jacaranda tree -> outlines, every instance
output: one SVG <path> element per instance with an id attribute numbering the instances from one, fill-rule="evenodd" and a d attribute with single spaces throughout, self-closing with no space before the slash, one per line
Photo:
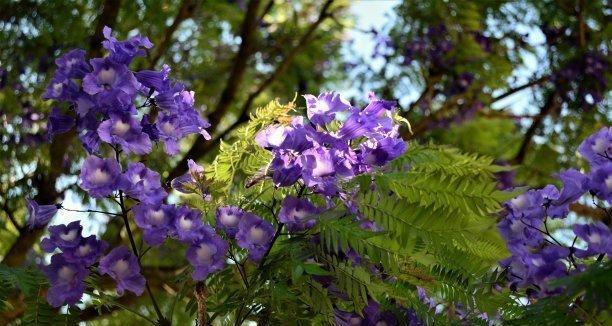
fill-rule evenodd
<path id="1" fill-rule="evenodd" d="M 336 91 L 307 92 L 320 86 L 287 87 L 287 83 L 320 82 L 326 72 L 301 72 L 300 65 L 308 65 L 324 52 L 338 53 L 334 35 L 313 40 L 319 26 L 329 21 L 328 33 L 344 28 L 343 5 L 333 1 L 288 3 L 251 1 L 246 3 L 183 1 L 176 8 L 176 18 L 156 45 L 140 31 L 122 40 L 111 27 L 123 7 L 120 1 L 104 1 L 88 49 L 56 49 L 54 32 L 45 34 L 38 28 L 48 22 L 66 27 L 41 10 L 40 17 L 23 13 L 23 4 L 6 4 L 15 15 L 2 17 L 4 36 L 20 49 L 45 41 L 36 35 L 50 35 L 53 50 L 45 60 L 18 53 L 0 76 L 15 83 L 2 92 L 1 104 L 18 105 L 2 113 L 4 163 L 15 174 L 3 173 L 3 231 L 13 239 L 0 263 L 1 323 L 19 325 L 127 324 L 180 325 L 260 324 L 265 325 L 603 325 L 610 321 L 612 232 L 612 129 L 606 109 L 608 64 L 600 35 L 599 4 L 558 5 L 544 28 L 552 52 L 548 75 L 494 96 L 509 85 L 502 82 L 519 64 L 515 55 L 528 45 L 512 46 L 517 34 L 492 35 L 486 26 L 491 18 L 506 28 L 514 20 L 496 17 L 499 12 L 551 9 L 551 4 L 496 1 L 479 4 L 457 1 L 407 2 L 398 6 L 398 20 L 390 31 L 371 31 L 377 44 L 373 55 L 387 61 L 382 71 L 369 71 L 359 76 L 366 86 L 388 79 L 380 90 L 349 100 Z M 179 38 L 189 34 L 201 6 L 215 6 L 210 22 L 222 40 L 236 19 L 222 10 L 238 9 L 244 16 L 239 28 L 240 38 L 226 84 L 216 101 L 197 99 L 215 92 L 189 69 L 214 56 L 215 46 L 198 46 L 204 34 L 198 30 L 198 42 L 179 42 L 162 63 L 179 23 L 189 21 Z M 544 105 L 524 134 L 491 104 L 535 85 L 543 87 Z M 544 153 L 545 144 L 530 144 L 544 123 L 578 135 L 576 148 L 562 147 L 549 165 L 530 162 Z M 282 47 L 291 34 L 280 27 L 300 28 L 300 22 L 289 23 L 282 17 L 287 8 L 315 13 L 289 51 L 254 49 L 257 37 L 267 37 L 266 43 Z M 425 79 L 423 94 L 407 108 L 401 108 L 401 88 L 394 84 L 418 73 Z M 554 32 L 556 23 L 570 21 L 576 16 L 577 32 Z M 244 97 L 238 91 L 245 77 L 261 83 Z M 581 47 L 577 53 L 552 48 L 573 40 Z M 588 130 L 578 130 L 570 123 L 584 114 Z M 268 87 L 272 95 L 293 100 L 257 100 Z M 543 133 L 540 137 L 553 148 L 562 139 Z M 507 140 L 511 146 L 500 151 L 492 148 Z M 50 143 L 48 158 L 37 145 Z M 272 64 L 278 64 L 268 77 L 247 75 L 268 73 Z M 471 145 L 470 139 L 485 135 L 489 138 Z M 155 11 L 156 4 L 146 4 L 142 12 Z M 206 105 L 214 106 L 214 111 L 201 114 Z M 544 121 L 549 113 L 561 121 Z M 310 47 L 317 56 L 300 53 Z M 87 4 L 72 10 L 88 12 Z"/>

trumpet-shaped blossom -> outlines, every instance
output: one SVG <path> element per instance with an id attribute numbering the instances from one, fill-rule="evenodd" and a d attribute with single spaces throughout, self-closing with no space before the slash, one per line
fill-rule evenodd
<path id="1" fill-rule="evenodd" d="M 193 161 L 194 160 L 188 159 L 188 172 L 183 175 L 176 178 L 171 181 L 171 187 L 176 190 L 183 193 L 187 194 L 196 193 L 200 194 L 206 201 L 211 199 L 208 188 L 208 184 L 204 172 L 204 168 Z"/>
<path id="2" fill-rule="evenodd" d="M 595 170 L 590 173 L 589 183 L 588 186 L 591 192 L 598 197 L 612 204 L 612 160 L 611 162 L 598 166 Z"/>
<path id="3" fill-rule="evenodd" d="M 585 139 L 581 144 L 578 149 L 582 156 L 589 162 L 592 167 L 603 165 L 612 161 L 612 127 L 604 127 L 597 132 Z"/>
<path id="4" fill-rule="evenodd" d="M 588 248 L 586 250 L 576 249 L 576 255 L 579 257 L 585 257 L 602 254 L 612 255 L 612 233 L 607 225 L 599 221 L 598 221 L 592 224 L 576 224 L 573 228 L 574 233 L 588 244 Z"/>
<path id="5" fill-rule="evenodd" d="M 242 209 L 234 206 L 226 206 L 217 208 L 216 213 L 216 224 L 217 228 L 222 230 L 226 233 L 228 237 L 233 238 L 235 237 L 238 230 L 239 223 L 245 213 Z"/>
<path id="6" fill-rule="evenodd" d="M 45 99 L 54 99 L 60 101 L 69 101 L 74 100 L 77 96 L 79 90 L 78 85 L 66 76 L 60 72 L 57 72 L 52 79 L 50 83 L 42 97 Z"/>
<path id="7" fill-rule="evenodd" d="M 161 71 L 146 70 L 142 70 L 135 73 L 136 79 L 144 86 L 154 91 L 160 92 L 160 93 L 169 89 L 170 89 L 170 80 L 169 78 L 170 68 L 168 65 L 164 64 Z"/>
<path id="8" fill-rule="evenodd" d="M 279 221 L 285 224 L 287 228 L 290 232 L 294 232 L 301 231 L 312 228 L 316 222 L 316 215 L 320 213 L 322 210 L 313 205 L 310 201 L 289 196 L 285 198 L 281 206 L 279 214 Z"/>
<path id="9" fill-rule="evenodd" d="M 92 68 L 87 62 L 85 56 L 87 51 L 80 49 L 74 49 L 60 56 L 55 62 L 58 68 L 57 71 L 68 78 L 73 78 L 80 79 L 84 77 L 87 73 L 91 72 Z"/>
<path id="10" fill-rule="evenodd" d="M 30 229 L 41 228 L 47 225 L 52 218 L 54 217 L 58 210 L 59 206 L 54 204 L 50 205 L 39 205 L 37 202 L 30 198 L 26 198 L 26 205 L 28 213 L 28 217 L 27 222 Z"/>
<path id="11" fill-rule="evenodd" d="M 140 155 L 148 154 L 152 148 L 152 144 L 148 135 L 142 131 L 142 128 L 140 122 L 130 115 L 125 115 L 111 114 L 109 119 L 106 120 L 99 124 L 97 131 L 101 140 L 107 143 L 120 145 L 122 149 L 128 153 L 134 153 Z"/>
<path id="12" fill-rule="evenodd" d="M 100 58 L 92 59 L 90 62 L 93 67 L 93 71 L 87 74 L 83 79 L 83 90 L 90 95 L 97 95 L 97 99 L 100 104 L 114 104 L 118 102 L 124 105 L 130 105 L 136 94 L 139 87 L 139 83 L 134 76 L 125 65 L 116 62 L 108 58 Z"/>
<path id="13" fill-rule="evenodd" d="M 174 227 L 174 222 L 176 214 L 176 207 L 173 205 L 151 205 L 142 203 L 133 207 L 135 221 L 138 227 L 143 230 L 143 238 L 149 245 L 154 246 L 162 244 L 166 238 L 172 234 Z"/>
<path id="14" fill-rule="evenodd" d="M 141 273 L 137 257 L 125 246 L 121 246 L 115 248 L 100 260 L 99 271 L 102 275 L 108 275 L 116 281 L 117 285 L 117 293 L 122 296 L 125 290 L 132 292 L 139 296 L 144 292 L 145 280 Z"/>
<path id="15" fill-rule="evenodd" d="M 200 237 L 190 245 L 186 252 L 187 259 L 194 268 L 192 275 L 194 280 L 202 280 L 212 273 L 219 271 L 225 267 L 226 255 L 228 251 L 229 247 L 228 243 L 216 234 L 213 229 L 208 226 L 204 226 L 200 232 Z"/>
<path id="16" fill-rule="evenodd" d="M 83 264 L 68 261 L 62 254 L 56 254 L 51 257 L 51 261 L 50 265 L 41 267 L 49 281 L 50 287 L 47 293 L 47 300 L 52 307 L 59 307 L 63 305 L 76 305 L 81 299 L 85 290 L 85 286 L 84 281 L 89 272 Z"/>
<path id="17" fill-rule="evenodd" d="M 63 251 L 63 255 L 66 260 L 73 263 L 78 263 L 88 267 L 94 264 L 98 259 L 107 249 L 108 245 L 105 241 L 99 240 L 93 235 L 87 237 L 81 238 L 77 246 L 67 249 Z"/>
<path id="18" fill-rule="evenodd" d="M 143 48 L 150 49 L 153 45 L 148 38 L 140 35 L 135 36 L 123 41 L 119 41 L 112 36 L 112 29 L 107 26 L 103 27 L 103 34 L 106 40 L 102 42 L 103 47 L 110 52 L 109 58 L 116 62 L 128 65 L 135 56 L 144 56 L 146 53 Z"/>
<path id="19" fill-rule="evenodd" d="M 55 107 L 52 110 L 47 123 L 47 130 L 49 137 L 53 137 L 58 134 L 64 133 L 70 131 L 75 125 L 75 119 L 68 115 L 63 114 L 59 108 Z"/>
<path id="20" fill-rule="evenodd" d="M 587 185 L 588 181 L 587 177 L 578 171 L 573 169 L 568 170 L 558 174 L 559 178 L 563 181 L 564 186 L 557 198 L 551 202 L 551 205 L 548 209 L 548 214 L 552 217 L 565 217 L 569 211 L 569 205 L 582 196 L 587 190 Z"/>
<path id="21" fill-rule="evenodd" d="M 190 243 L 196 240 L 201 236 L 202 230 L 204 226 L 201 219 L 201 215 L 199 211 L 192 209 L 186 206 L 179 206 L 176 211 L 176 215 L 174 223 L 174 230 L 175 234 L 179 241 L 183 242 Z"/>
<path id="22" fill-rule="evenodd" d="M 126 194 L 141 201 L 141 202 L 149 204 L 158 204 L 162 202 L 167 195 L 161 184 L 160 175 L 156 172 L 147 168 L 143 163 L 137 162 L 135 163 L 129 163 L 126 171 L 123 176 L 122 187 Z"/>
<path id="23" fill-rule="evenodd" d="M 251 213 L 245 212 L 239 222 L 239 229 L 236 235 L 237 244 L 242 248 L 248 250 L 248 257 L 253 261 L 257 262 L 261 260 L 270 246 L 274 233 L 274 228 L 272 224 Z"/>
<path id="24" fill-rule="evenodd" d="M 302 96 L 306 99 L 307 115 L 311 122 L 317 125 L 324 125 L 334 120 L 336 112 L 348 110 L 352 107 L 349 102 L 338 94 L 334 92 L 323 92 L 318 97 L 309 94 Z"/>
<path id="25" fill-rule="evenodd" d="M 112 194 L 115 190 L 119 189 L 122 180 L 121 173 L 121 168 L 118 162 L 113 158 L 102 159 L 96 156 L 91 155 L 86 158 L 81 170 L 80 177 L 81 182 L 80 186 L 94 198 L 101 198 Z"/>
<path id="26" fill-rule="evenodd" d="M 43 250 L 49 253 L 53 252 L 57 248 L 64 251 L 77 247 L 82 241 L 82 227 L 79 221 L 75 221 L 65 225 L 58 225 L 49 227 L 48 232 L 49 230 L 50 237 L 42 240 L 41 245 Z"/>

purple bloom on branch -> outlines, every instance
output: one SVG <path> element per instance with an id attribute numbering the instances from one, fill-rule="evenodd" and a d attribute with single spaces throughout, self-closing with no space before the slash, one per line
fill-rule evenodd
<path id="1" fill-rule="evenodd" d="M 148 88 L 155 91 L 160 92 L 170 89 L 170 80 L 168 77 L 170 72 L 170 68 L 168 65 L 164 64 L 161 71 L 143 70 L 136 72 L 135 75 L 136 79 L 143 85 Z"/>
<path id="2" fill-rule="evenodd" d="M 573 228 L 574 233 L 588 244 L 588 248 L 585 250 L 576 249 L 576 256 L 582 258 L 594 255 L 603 254 L 612 255 L 612 233 L 608 226 L 598 220 L 597 222 L 590 224 L 576 224 Z"/>
<path id="3" fill-rule="evenodd" d="M 81 232 L 83 231 L 79 221 L 75 221 L 65 225 L 63 224 L 49 227 L 48 232 L 49 230 L 50 237 L 46 238 L 41 241 L 41 246 L 43 250 L 49 253 L 53 252 L 57 248 L 64 251 L 77 247 L 81 242 L 82 238 Z"/>
<path id="4" fill-rule="evenodd" d="M 284 199 L 279 214 L 279 221 L 285 224 L 290 232 L 294 232 L 301 231 L 312 228 L 316 222 L 316 215 L 320 213 L 321 210 L 305 199 L 301 199 L 290 196 Z"/>
<path id="5" fill-rule="evenodd" d="M 102 122 L 97 129 L 98 134 L 101 140 L 107 143 L 121 145 L 121 148 L 128 153 L 134 153 L 139 155 L 143 155 L 151 152 L 152 144 L 147 134 L 143 132 L 139 121 L 130 115 L 123 115 L 111 114 L 109 119 Z"/>
<path id="6" fill-rule="evenodd" d="M 98 259 L 107 249 L 108 245 L 105 241 L 99 240 L 93 235 L 81 239 L 78 245 L 72 248 L 69 248 L 63 251 L 63 255 L 67 261 L 74 263 L 82 264 L 87 267 L 95 263 Z"/>
<path id="7" fill-rule="evenodd" d="M 117 284 L 117 292 L 119 295 L 123 295 L 124 291 L 127 290 L 139 296 L 144 292 L 145 280 L 141 273 L 137 257 L 125 246 L 121 246 L 114 249 L 100 260 L 99 272 L 103 275 L 107 274 L 114 279 Z"/>
<path id="8" fill-rule="evenodd" d="M 228 251 L 229 247 L 228 243 L 216 234 L 213 229 L 208 226 L 204 226 L 201 230 L 201 236 L 187 249 L 186 254 L 187 259 L 194 268 L 192 275 L 193 280 L 202 280 L 212 273 L 219 271 L 225 267 L 226 255 Z"/>
<path id="9" fill-rule="evenodd" d="M 311 122 L 317 125 L 324 125 L 334 120 L 336 112 L 348 110 L 352 107 L 349 102 L 334 92 L 323 92 L 318 97 L 308 94 L 302 96 L 306 99 L 307 113 L 308 118 Z"/>
<path id="10" fill-rule="evenodd" d="M 612 160 L 611 162 L 600 166 L 596 169 L 590 173 L 589 184 L 589 189 L 593 194 L 602 199 L 607 201 L 608 203 L 612 204 Z"/>
<path id="11" fill-rule="evenodd" d="M 123 176 L 122 188 L 126 194 L 133 198 L 139 199 L 141 202 L 151 204 L 157 204 L 162 202 L 167 195 L 161 184 L 159 173 L 147 168 L 143 163 L 137 162 L 128 163 L 127 169 Z"/>
<path id="12" fill-rule="evenodd" d="M 121 181 L 121 168 L 118 162 L 113 158 L 102 159 L 96 156 L 90 155 L 85 161 L 81 170 L 80 177 L 81 182 L 80 186 L 94 198 L 100 198 L 110 195 L 119 188 Z"/>
<path id="13" fill-rule="evenodd" d="M 578 149 L 582 156 L 590 163 L 592 167 L 603 165 L 612 161 L 612 127 L 604 127 L 594 134 L 584 140 Z"/>
<path id="14" fill-rule="evenodd" d="M 134 76 L 129 70 L 127 66 L 118 63 L 107 58 L 97 58 L 90 61 L 94 68 L 92 72 L 86 75 L 83 79 L 83 89 L 87 94 L 94 95 L 98 95 L 98 100 L 100 104 L 109 104 L 120 103 L 124 105 L 130 105 L 139 87 L 139 83 Z"/>
<path id="15" fill-rule="evenodd" d="M 562 180 L 564 185 L 557 199 L 552 201 L 550 206 L 547 211 L 551 217 L 565 217 L 569 212 L 569 205 L 579 199 L 587 190 L 588 177 L 574 169 L 569 169 L 558 174 L 559 178 Z"/>
<path id="16" fill-rule="evenodd" d="M 239 229 L 236 235 L 236 239 L 237 243 L 240 247 L 249 251 L 249 259 L 256 262 L 260 261 L 269 248 L 272 239 L 274 235 L 274 229 L 273 225 L 259 217 L 251 213 L 245 212 L 242 217 L 239 223 Z"/>
<path id="17" fill-rule="evenodd" d="M 201 219 L 201 215 L 199 211 L 190 208 L 186 206 L 179 206 L 177 209 L 177 214 L 174 223 L 174 227 L 175 233 L 179 241 L 184 242 L 188 242 L 190 243 L 196 240 L 200 237 L 202 231 L 201 231 L 204 226 Z"/>
<path id="18" fill-rule="evenodd" d="M 50 265 L 41 267 L 43 271 L 49 280 L 50 287 L 47 293 L 47 300 L 52 307 L 59 307 L 66 304 L 71 305 L 77 304 L 81 299 L 85 289 L 84 279 L 88 276 L 88 271 L 83 264 L 73 263 L 66 260 L 62 254 L 56 254 L 51 257 L 51 261 Z"/>
<path id="19" fill-rule="evenodd" d="M 85 75 L 91 71 L 91 66 L 87 62 L 85 58 L 86 52 L 81 49 L 74 49 L 60 56 L 55 62 L 58 68 L 58 72 L 69 78 L 82 79 Z"/>
<path id="20" fill-rule="evenodd" d="M 143 230 L 143 237 L 147 244 L 154 246 L 160 245 L 173 231 L 173 225 L 176 213 L 176 207 L 172 205 L 150 205 L 143 203 L 133 206 L 134 218 L 137 226 Z"/>
<path id="21" fill-rule="evenodd" d="M 28 212 L 28 218 L 27 222 L 30 229 L 41 228 L 47 225 L 49 222 L 58 211 L 58 205 L 53 204 L 51 205 L 40 205 L 31 198 L 26 198 L 26 205 Z"/>
<path id="22" fill-rule="evenodd" d="M 119 41 L 111 35 L 113 30 L 106 25 L 103 30 L 103 34 L 106 40 L 102 42 L 103 47 L 110 52 L 110 58 L 116 62 L 128 65 L 135 56 L 143 56 L 147 53 L 141 48 L 150 49 L 153 45 L 148 38 L 138 35 L 130 38 L 124 41 Z"/>
<path id="23" fill-rule="evenodd" d="M 47 125 L 47 129 L 49 137 L 51 138 L 58 134 L 64 133 L 70 131 L 75 125 L 75 119 L 68 115 L 62 114 L 60 108 L 54 107 L 51 112 L 48 119 Z"/>
<path id="24" fill-rule="evenodd" d="M 238 230 L 238 226 L 241 219 L 245 212 L 238 207 L 232 206 L 225 206 L 217 208 L 216 213 L 216 225 L 218 229 L 224 230 L 228 237 L 232 238 L 235 237 Z"/>

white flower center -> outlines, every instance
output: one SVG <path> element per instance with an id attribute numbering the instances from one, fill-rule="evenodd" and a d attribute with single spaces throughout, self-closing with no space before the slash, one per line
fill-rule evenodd
<path id="1" fill-rule="evenodd" d="M 605 180 L 605 184 L 608 191 L 612 191 L 612 175 L 609 175 Z"/>
<path id="2" fill-rule="evenodd" d="M 327 154 L 322 154 L 324 155 L 314 155 L 316 163 L 312 173 L 314 176 L 321 177 L 326 176 L 334 172 L 333 164 L 332 164 L 330 160 L 328 160 Z"/>
<path id="3" fill-rule="evenodd" d="M 71 230 L 66 233 L 64 233 L 60 234 L 60 238 L 65 241 L 71 241 L 75 239 L 77 235 L 77 230 L 73 230 L 75 229 Z"/>
<path id="4" fill-rule="evenodd" d="M 77 251 L 77 255 L 80 256 L 84 256 L 91 252 L 91 248 L 92 249 L 90 245 L 86 244 L 88 245 L 83 245 L 79 246 L 78 250 Z"/>
<path id="5" fill-rule="evenodd" d="M 261 243 L 264 239 L 265 233 L 263 229 L 258 227 L 253 227 L 249 232 L 249 238 L 251 241 L 252 242 L 257 243 Z"/>
<path id="6" fill-rule="evenodd" d="M 238 223 L 238 218 L 236 214 L 232 213 L 224 213 L 226 214 L 221 214 L 220 219 L 222 224 L 226 226 L 232 227 L 237 225 Z"/>
<path id="7" fill-rule="evenodd" d="M 92 174 L 90 178 L 90 181 L 95 184 L 98 185 L 107 184 L 110 179 L 110 175 L 106 172 L 99 168 L 97 168 Z"/>
<path id="8" fill-rule="evenodd" d="M 103 84 L 110 85 L 114 83 L 116 77 L 116 73 L 114 69 L 113 68 L 110 68 L 106 69 L 102 69 L 98 74 L 98 80 L 100 84 Z"/>
<path id="9" fill-rule="evenodd" d="M 63 89 L 63 84 L 61 83 L 55 83 L 53 86 L 53 93 L 55 96 L 59 96 L 61 93 Z"/>
<path id="10" fill-rule="evenodd" d="M 268 143 L 273 146 L 280 146 L 280 145 L 284 140 L 286 136 L 285 128 L 283 127 L 277 127 L 279 128 L 274 128 L 269 135 L 268 139 Z"/>
<path id="11" fill-rule="evenodd" d="M 201 244 L 198 248 L 196 252 L 198 262 L 203 263 L 208 263 L 212 260 L 212 256 L 216 253 L 216 249 L 214 247 L 207 244 Z"/>
<path id="12" fill-rule="evenodd" d="M 70 281 L 74 278 L 75 272 L 73 269 L 67 266 L 64 266 L 60 268 L 58 272 L 58 277 L 63 280 L 66 281 Z"/>
<path id="13" fill-rule="evenodd" d="M 130 130 L 130 124 L 122 121 L 123 120 L 118 120 L 114 123 L 113 128 L 113 133 L 119 136 L 121 136 L 125 135 L 126 132 Z"/>
<path id="14" fill-rule="evenodd" d="M 173 124 L 169 122 L 164 122 L 162 125 L 162 130 L 167 134 L 172 134 L 175 130 L 175 128 Z"/>
<path id="15" fill-rule="evenodd" d="M 161 209 L 157 210 L 151 210 L 149 215 L 149 219 L 152 223 L 157 225 L 162 223 L 164 219 L 165 215 L 164 211 Z"/>
<path id="16" fill-rule="evenodd" d="M 293 211 L 293 215 L 297 220 L 301 220 L 305 218 L 309 215 L 306 211 L 307 210 L 300 209 L 296 209 Z"/>
<path id="17" fill-rule="evenodd" d="M 193 224 L 193 221 L 190 220 L 185 218 L 186 217 L 181 217 L 179 222 L 179 226 L 184 230 L 190 230 Z"/>
<path id="18" fill-rule="evenodd" d="M 527 203 L 527 199 L 525 195 L 521 195 L 516 198 L 511 200 L 511 203 L 515 208 L 520 209 L 525 207 Z"/>
<path id="19" fill-rule="evenodd" d="M 595 245 L 601 244 L 601 236 L 597 233 L 592 233 L 586 238 L 588 238 L 588 242 L 592 244 L 597 244 Z"/>
<path id="20" fill-rule="evenodd" d="M 591 148 L 592 148 L 593 151 L 600 154 L 604 154 L 605 152 L 606 147 L 606 143 L 604 139 L 600 138 L 597 138 Z"/>
<path id="21" fill-rule="evenodd" d="M 121 259 L 116 262 L 113 267 L 112 270 L 119 276 L 125 275 L 129 269 L 129 263 L 123 259 Z"/>

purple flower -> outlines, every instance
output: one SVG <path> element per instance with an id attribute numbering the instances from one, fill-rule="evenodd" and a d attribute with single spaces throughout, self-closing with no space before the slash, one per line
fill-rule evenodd
<path id="1" fill-rule="evenodd" d="M 78 95 L 79 89 L 77 85 L 71 80 L 66 77 L 62 73 L 58 72 L 54 76 L 46 90 L 43 95 L 43 99 L 54 99 L 60 101 L 68 101 L 73 100 Z"/>
<path id="2" fill-rule="evenodd" d="M 237 207 L 233 206 L 225 206 L 217 208 L 216 213 L 216 225 L 218 229 L 224 230 L 228 237 L 234 238 L 238 230 L 239 223 L 245 212 L 241 209 Z"/>
<path id="3" fill-rule="evenodd" d="M 581 258 L 604 253 L 609 256 L 612 255 L 612 233 L 608 227 L 603 223 L 599 221 L 591 224 L 577 224 L 573 226 L 573 230 L 576 235 L 588 243 L 588 248 L 585 250 L 576 249 L 576 256 Z"/>
<path id="4" fill-rule="evenodd" d="M 240 247 L 249 251 L 249 259 L 256 262 L 260 261 L 269 248 L 272 239 L 274 235 L 274 229 L 273 225 L 259 217 L 251 213 L 245 212 L 242 217 L 239 223 L 239 229 L 236 235 L 236 239 L 237 243 Z"/>
<path id="5" fill-rule="evenodd" d="M 352 312 L 348 312 L 335 309 L 334 312 L 335 326 L 362 326 L 365 322 L 364 318 L 360 317 L 357 313 Z"/>
<path id="6" fill-rule="evenodd" d="M 398 157 L 406 151 L 406 143 L 400 138 L 386 137 L 379 140 L 368 140 L 361 144 L 361 158 L 364 164 L 371 166 L 383 166 Z"/>
<path id="7" fill-rule="evenodd" d="M 149 204 L 157 204 L 162 202 L 167 195 L 161 184 L 160 175 L 156 172 L 146 167 L 143 163 L 137 162 L 133 162 L 128 164 L 127 169 L 123 176 L 122 188 L 126 194 L 141 201 L 141 202 Z"/>
<path id="8" fill-rule="evenodd" d="M 387 311 L 380 311 L 380 305 L 374 301 L 370 300 L 367 305 L 364 309 L 364 315 L 367 321 L 367 325 L 378 326 L 382 326 L 386 325 L 389 326 L 398 325 L 397 319 L 391 312 Z"/>
<path id="9" fill-rule="evenodd" d="M 180 242 L 192 242 L 198 239 L 201 235 L 203 225 L 200 212 L 192 209 L 186 206 L 178 206 L 176 216 L 174 223 L 174 227 L 175 233 Z"/>
<path id="10" fill-rule="evenodd" d="M 100 260 L 99 271 L 102 276 L 106 274 L 113 278 L 117 284 L 117 292 L 119 295 L 123 295 L 124 291 L 127 290 L 139 296 L 143 293 L 146 282 L 140 271 L 140 268 L 137 257 L 125 246 L 121 246 L 114 249 Z"/>
<path id="11" fill-rule="evenodd" d="M 81 242 L 82 238 L 81 232 L 83 231 L 79 221 L 75 221 L 65 225 L 58 225 L 49 227 L 48 232 L 49 230 L 50 237 L 46 238 L 41 241 L 41 248 L 45 251 L 49 253 L 53 252 L 57 248 L 64 251 L 77 247 Z"/>
<path id="12" fill-rule="evenodd" d="M 171 181 L 171 187 L 176 190 L 182 193 L 188 194 L 195 193 L 200 193 L 205 200 L 211 200 L 206 180 L 204 168 L 193 161 L 194 160 L 188 159 L 188 172 L 181 176 L 176 178 Z"/>
<path id="13" fill-rule="evenodd" d="M 79 49 L 74 49 L 59 57 L 55 62 L 58 68 L 58 72 L 69 78 L 82 79 L 85 75 L 91 71 L 91 66 L 87 62 L 85 58 L 86 53 L 85 50 Z"/>
<path id="14" fill-rule="evenodd" d="M 41 228 L 47 225 L 49 222 L 58 211 L 58 205 L 40 205 L 31 198 L 26 198 L 26 205 L 28 212 L 28 218 L 27 222 L 30 229 Z"/>
<path id="15" fill-rule="evenodd" d="M 62 254 L 56 254 L 51 257 L 51 261 L 50 265 L 42 267 L 43 272 L 49 280 L 50 287 L 47 293 L 47 300 L 52 307 L 59 307 L 66 304 L 73 305 L 80 301 L 85 290 L 84 280 L 88 275 L 88 271 L 83 264 L 73 263 L 66 260 Z"/>
<path id="16" fill-rule="evenodd" d="M 55 135 L 67 132 L 71 130 L 75 125 L 75 119 L 68 115 L 64 115 L 58 107 L 54 107 L 51 112 L 48 119 L 47 127 L 47 131 L 50 138 L 54 137 Z"/>
<path id="17" fill-rule="evenodd" d="M 339 95 L 334 92 L 323 92 L 318 97 L 308 94 L 302 96 L 306 99 L 307 113 L 308 118 L 311 122 L 317 125 L 324 125 L 334 120 L 336 112 L 347 110 L 351 108 L 350 103 Z"/>
<path id="18" fill-rule="evenodd" d="M 150 89 L 158 92 L 162 92 L 167 90 L 171 87 L 170 83 L 170 79 L 168 77 L 170 72 L 170 68 L 168 65 L 164 64 L 161 71 L 143 70 L 136 72 L 135 75 L 136 78 L 141 84 Z"/>
<path id="19" fill-rule="evenodd" d="M 97 58 L 90 60 L 91 64 L 94 68 L 92 72 L 86 75 L 83 79 L 83 89 L 87 94 L 94 95 L 98 95 L 98 101 L 102 104 L 114 104 L 118 102 L 124 105 L 130 105 L 139 87 L 139 83 L 134 76 L 125 65 L 118 63 L 107 58 Z"/>
<path id="20" fill-rule="evenodd" d="M 93 235 L 88 237 L 82 238 L 77 246 L 67 249 L 63 251 L 63 255 L 68 262 L 76 263 L 81 264 L 88 267 L 94 264 L 98 259 L 107 249 L 108 245 L 105 241 L 99 240 Z"/>
<path id="21" fill-rule="evenodd" d="M 320 213 L 321 209 L 317 208 L 307 200 L 289 196 L 284 199 L 279 214 L 279 218 L 280 222 L 285 223 L 289 232 L 294 232 L 301 231 L 312 228 L 316 222 L 316 215 Z"/>
<path id="22" fill-rule="evenodd" d="M 552 217 L 565 217 L 569 212 L 569 205 L 579 199 L 587 190 L 588 177 L 576 170 L 570 169 L 560 173 L 558 175 L 563 182 L 564 186 L 557 198 L 551 202 L 551 205 L 546 212 Z"/>
<path id="23" fill-rule="evenodd" d="M 211 126 L 207 122 L 203 120 L 194 109 L 182 111 L 180 114 L 167 114 L 163 113 L 159 115 L 156 124 L 159 132 L 159 136 L 162 141 L 164 141 L 166 153 L 174 155 L 178 153 L 179 151 L 178 141 L 190 134 L 196 133 L 200 133 L 205 139 L 209 140 L 210 136 L 204 128 Z M 189 92 L 183 92 L 189 94 Z"/>
<path id="24" fill-rule="evenodd" d="M 212 273 L 219 271 L 225 267 L 226 255 L 228 251 L 229 247 L 228 243 L 220 237 L 208 226 L 204 226 L 201 230 L 201 234 L 200 238 L 190 245 L 186 252 L 187 259 L 194 268 L 192 275 L 193 280 L 202 280 Z"/>
<path id="25" fill-rule="evenodd" d="M 544 215 L 544 208 L 542 207 L 544 200 L 540 191 L 536 190 L 530 190 L 523 194 L 522 194 L 506 203 L 505 205 L 509 213 L 513 216 L 517 218 L 536 219 L 543 219 Z"/>
<path id="26" fill-rule="evenodd" d="M 149 245 L 154 246 L 160 245 L 172 233 L 176 212 L 176 207 L 172 205 L 150 205 L 142 203 L 133 207 L 134 216 L 137 226 L 143 230 L 143 238 Z"/>
<path id="27" fill-rule="evenodd" d="M 608 203 L 612 203 L 612 162 L 605 164 L 600 166 L 596 169 L 590 173 L 589 182 L 589 187 L 590 191 L 598 197 L 602 199 L 607 201 Z"/>
<path id="28" fill-rule="evenodd" d="M 279 125 L 271 125 L 258 132 L 255 137 L 255 141 L 260 147 L 268 149 L 277 148 L 282 144 L 285 139 L 290 127 Z"/>
<path id="29" fill-rule="evenodd" d="M 81 184 L 80 186 L 94 198 L 101 198 L 110 195 L 119 188 L 121 181 L 121 168 L 118 162 L 112 158 L 103 159 L 96 156 L 89 155 L 85 161 L 81 170 L 80 176 Z"/>
<path id="30" fill-rule="evenodd" d="M 579 147 L 579 151 L 584 158 L 590 163 L 592 167 L 603 165 L 612 161 L 612 127 L 604 127 L 594 134 L 585 139 Z"/>
<path id="31" fill-rule="evenodd" d="M 121 145 L 121 148 L 128 153 L 134 153 L 139 155 L 143 155 L 151 152 L 152 144 L 147 134 L 143 132 L 139 121 L 132 116 L 128 115 L 123 115 L 111 114 L 109 119 L 101 122 L 97 130 L 98 134 L 101 140 L 107 143 Z"/>
<path id="32" fill-rule="evenodd" d="M 110 52 L 110 59 L 116 62 L 128 65 L 135 56 L 143 56 L 147 53 L 142 48 L 150 49 L 153 45 L 148 38 L 138 35 L 130 38 L 124 41 L 119 41 L 112 36 L 112 29 L 107 26 L 103 27 L 103 34 L 106 40 L 102 42 L 103 47 Z"/>

